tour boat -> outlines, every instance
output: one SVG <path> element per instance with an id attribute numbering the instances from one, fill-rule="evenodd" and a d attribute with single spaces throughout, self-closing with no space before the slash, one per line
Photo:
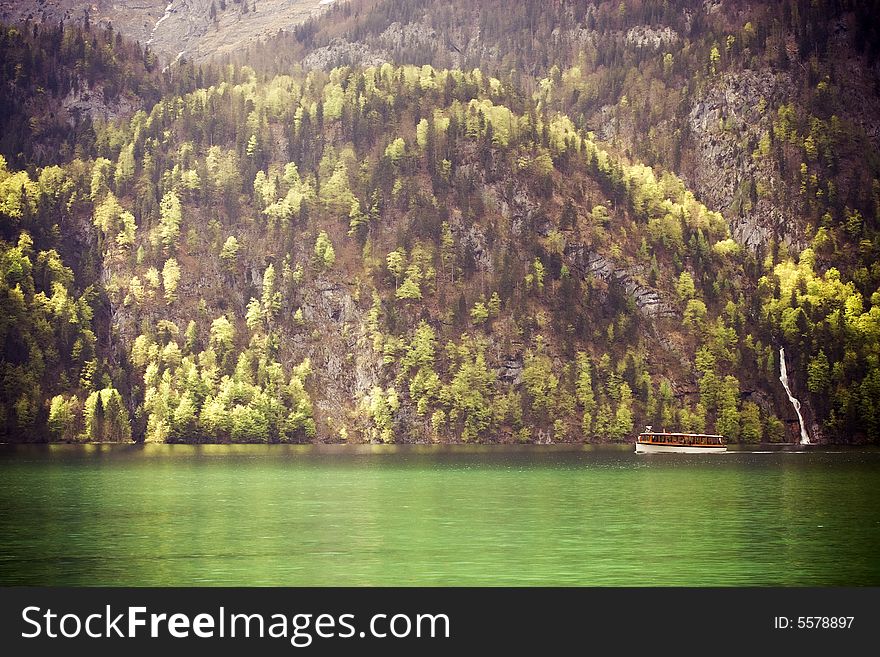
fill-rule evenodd
<path id="1" fill-rule="evenodd" d="M 722 435 L 681 433 L 654 432 L 651 426 L 647 426 L 644 432 L 638 435 L 635 447 L 635 453 L 723 453 L 727 451 L 726 440 Z"/>

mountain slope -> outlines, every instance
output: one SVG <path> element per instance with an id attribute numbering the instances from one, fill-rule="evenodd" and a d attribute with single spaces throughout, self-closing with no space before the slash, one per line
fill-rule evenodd
<path id="1" fill-rule="evenodd" d="M 678 173 L 712 207 L 730 217 L 737 240 L 751 248 L 767 249 L 774 240 L 802 249 L 827 210 L 838 220 L 849 206 L 867 216 L 874 213 L 874 200 L 868 192 L 878 173 L 880 138 L 877 56 L 880 46 L 876 28 L 877 3 L 763 3 L 643 2 L 623 3 L 578 1 L 550 3 L 478 3 L 425 0 L 421 2 L 384 1 L 375 3 L 355 2 L 270 42 L 265 50 L 247 54 L 250 64 L 277 73 L 301 60 L 307 68 L 388 61 L 449 67 L 478 68 L 532 94 L 543 106 L 568 114 L 577 124 L 641 160 Z M 801 194 L 800 163 L 807 164 L 808 188 Z M 835 187 L 829 198 L 827 182 Z"/>
<path id="2" fill-rule="evenodd" d="M 59 167 L 0 173 L 5 303 L 3 417 L 6 436 L 106 439 L 154 440 L 545 441 L 627 439 L 638 425 L 721 432 L 735 440 L 778 440 L 796 435 L 793 412 L 778 381 L 780 345 L 786 347 L 793 389 L 804 401 L 811 434 L 838 441 L 876 440 L 880 429 L 875 401 L 880 393 L 880 273 L 872 269 L 877 221 L 852 184 L 875 165 L 854 158 L 867 133 L 841 129 L 842 137 L 822 143 L 796 93 L 779 86 L 776 112 L 752 114 L 733 78 L 761 87 L 764 74 L 735 69 L 735 57 L 708 64 L 679 104 L 664 103 L 651 125 L 667 131 L 664 121 L 690 122 L 711 132 L 725 120 L 718 142 L 728 149 L 715 171 L 746 149 L 761 181 L 779 180 L 764 202 L 777 209 L 792 183 L 786 158 L 807 151 L 806 196 L 831 181 L 838 198 L 814 201 L 833 218 L 814 226 L 812 214 L 799 215 L 788 238 L 776 231 L 745 240 L 737 222 L 705 205 L 664 165 L 652 170 L 633 157 L 644 118 L 637 93 L 598 112 L 612 131 L 603 144 L 588 130 L 597 115 L 576 111 L 585 92 L 614 80 L 634 91 L 651 64 L 590 64 L 542 73 L 538 55 L 528 75 L 501 74 L 393 64 L 267 74 L 246 66 L 203 74 L 190 67 L 189 80 L 203 79 L 204 88 L 166 95 L 147 112 L 96 124 L 92 149 Z M 332 9 L 334 31 L 361 30 L 365 49 L 394 2 Z M 302 26 L 292 44 L 281 39 L 270 46 L 297 58 L 320 51 L 322 22 Z M 756 147 L 723 141 L 764 121 L 770 129 Z M 623 36 L 629 17 L 606 13 L 602 5 L 579 19 L 612 22 Z M 686 44 L 672 58 L 683 66 L 701 58 L 698 45 Z M 693 160 L 698 138 L 680 142 L 680 168 Z M 669 112 L 710 96 L 722 94 L 703 109 Z M 250 61 L 261 70 L 266 59 L 259 49 Z M 825 149 L 842 151 L 837 169 Z M 544 29 L 523 21 L 524 34 Z M 483 35 L 508 29 L 486 24 Z"/>
<path id="3" fill-rule="evenodd" d="M 315 0 L 46 0 L 39 2 L 22 2 L 18 0 L 0 0 L 0 20 L 10 23 L 22 23 L 26 20 L 37 24 L 56 25 L 62 22 L 81 24 L 86 21 L 102 30 L 110 26 L 130 41 L 137 42 L 143 47 L 149 46 L 159 57 L 163 66 L 182 58 L 201 63 L 212 57 L 235 53 L 265 37 L 273 36 L 282 30 L 290 30 L 321 10 L 328 3 Z"/>

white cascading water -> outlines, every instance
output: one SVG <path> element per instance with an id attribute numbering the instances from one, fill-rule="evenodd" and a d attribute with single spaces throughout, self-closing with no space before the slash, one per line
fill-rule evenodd
<path id="1" fill-rule="evenodd" d="M 800 443 L 804 445 L 810 444 L 810 439 L 805 427 L 803 417 L 801 413 L 801 404 L 798 399 L 793 396 L 789 387 L 787 373 L 784 348 L 780 347 L 779 353 L 780 357 L 780 380 L 785 390 L 790 401 L 796 412 L 798 418 L 801 436 Z"/>
<path id="2" fill-rule="evenodd" d="M 171 10 L 175 0 L 171 0 L 166 7 L 164 13 L 158 20 L 152 29 L 149 39 L 146 42 L 147 45 L 151 45 L 154 39 L 154 36 L 159 25 L 167 19 L 171 14 Z"/>

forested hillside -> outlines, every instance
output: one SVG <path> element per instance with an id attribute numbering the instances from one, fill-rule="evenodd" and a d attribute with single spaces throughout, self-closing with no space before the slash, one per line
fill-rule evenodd
<path id="1" fill-rule="evenodd" d="M 163 73 L 139 46 L 90 26 L 3 27 L 4 126 L 18 126 L 0 145 L 0 243 L 3 358 L 0 421 L 5 440 L 508 442 L 626 441 L 645 423 L 670 430 L 715 431 L 744 442 L 795 440 L 794 413 L 779 381 L 779 348 L 785 346 L 790 376 L 815 438 L 845 442 L 880 439 L 880 236 L 880 160 L 877 156 L 875 35 L 858 5 L 790 3 L 746 10 L 733 3 L 524 3 L 491 11 L 493 3 L 379 1 L 345 4 L 231 63 L 201 68 L 180 61 Z M 88 109 L 88 120 L 52 114 L 60 99 L 88 78 L 109 103 L 118 97 L 137 99 L 118 111 Z"/>

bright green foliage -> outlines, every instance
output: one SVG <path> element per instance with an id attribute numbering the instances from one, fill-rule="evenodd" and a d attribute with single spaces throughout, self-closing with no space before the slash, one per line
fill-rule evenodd
<path id="1" fill-rule="evenodd" d="M 90 187 L 90 200 L 97 201 L 105 196 L 109 190 L 109 181 L 113 166 L 110 161 L 102 157 L 95 158 L 92 168 Z"/>
<path id="2" fill-rule="evenodd" d="M 171 359 L 164 354 L 157 362 L 150 357 L 144 372 L 145 395 L 144 408 L 147 413 L 146 440 L 171 442 L 200 440 L 244 442 L 284 442 L 313 437 L 316 431 L 310 398 L 303 385 L 311 369 L 307 360 L 294 368 L 288 381 L 280 363 L 257 357 L 254 352 L 247 350 L 240 353 L 232 374 L 219 375 L 216 353 L 225 353 L 233 347 L 232 326 L 224 316 L 212 324 L 210 348 L 196 357 L 182 356 L 175 342 L 170 342 L 162 352 L 174 351 L 177 355 Z"/>
<path id="3" fill-rule="evenodd" d="M 261 185 L 260 189 L 265 205 L 263 212 L 268 218 L 271 227 L 279 224 L 283 227 L 287 227 L 293 218 L 299 216 L 302 210 L 314 201 L 315 193 L 310 183 L 300 179 L 296 165 L 292 162 L 285 165 L 282 180 L 282 192 L 285 185 L 287 190 L 282 197 L 276 200 L 274 198 L 276 191 L 273 185 L 268 183 Z M 342 195 L 342 199 L 333 199 L 326 197 L 336 212 L 341 212 L 342 203 L 347 199 L 351 202 L 353 197 L 348 189 L 346 172 L 342 171 L 324 185 L 329 185 L 331 192 Z"/>
<path id="4" fill-rule="evenodd" d="M 740 400 L 740 390 L 778 390 L 778 346 L 787 347 L 792 378 L 827 435 L 870 439 L 879 433 L 880 285 L 876 232 L 880 184 L 875 161 L 838 103 L 845 85 L 827 59 L 821 35 L 772 8 L 747 11 L 750 30 L 708 13 L 691 38 L 665 43 L 655 59 L 621 44 L 630 27 L 658 21 L 651 7 L 630 3 L 584 17 L 607 52 L 592 46 L 546 51 L 555 8 L 536 18 L 513 6 L 499 24 L 529 25 L 527 40 L 514 25 L 510 43 L 529 43 L 514 75 L 495 26 L 480 32 L 499 46 L 481 49 L 480 70 L 446 70 L 424 65 L 343 66 L 330 71 L 267 73 L 275 64 L 196 69 L 186 65 L 145 78 L 141 66 L 150 56 L 124 57 L 100 30 L 77 40 L 70 28 L 24 56 L 3 38 L 0 49 L 25 68 L 6 67 L 14 116 L 2 117 L 5 143 L 20 172 L 0 161 L 0 217 L 6 229 L 0 247 L 0 334 L 6 349 L 0 368 L 2 435 L 105 436 L 119 432 L 107 419 L 121 395 L 146 440 L 267 442 L 310 439 L 317 431 L 304 374 L 294 363 L 312 353 L 331 365 L 314 387 L 323 396 L 329 382 L 367 400 L 322 404 L 326 436 L 387 440 L 627 439 L 642 420 L 672 430 L 711 430 L 747 440 L 779 437 L 781 425 L 772 413 Z M 679 110 L 726 80 L 706 80 L 723 69 L 775 67 L 782 36 L 753 26 L 775 25 L 817 41 L 797 45 L 816 59 L 789 67 L 797 97 L 759 100 L 758 107 L 721 115 L 706 128 L 735 149 L 751 149 L 756 172 L 734 190 L 728 220 L 747 215 L 760 202 L 771 210 L 798 202 L 791 224 L 756 254 L 733 238 L 726 219 L 702 205 L 673 172 L 692 162 L 694 137 Z M 79 78 L 109 94 L 133 92 L 126 80 L 138 80 L 143 112 L 70 130 L 50 117 L 56 82 L 43 78 L 38 102 L 20 101 L 45 61 L 76 42 L 91 53 L 73 56 Z M 652 317 L 632 293 L 633 283 L 679 302 L 680 317 Z M 584 130 L 602 107 L 619 143 L 608 151 Z M 607 259 L 613 274 L 587 266 L 593 254 Z M 92 234 L 68 239 L 85 220 L 96 227 Z M 367 375 L 372 393 L 345 387 Z M 442 25 L 445 18 L 426 5 L 426 21 Z M 35 146 L 23 149 L 17 131 L 34 135 Z M 798 256 L 790 250 L 804 237 L 813 246 Z M 330 242 L 348 229 L 352 248 Z M 800 14 L 825 16 L 825 5 Z M 40 43 L 32 31 L 17 40 Z"/>
<path id="5" fill-rule="evenodd" d="M 64 441 L 74 441 L 78 436 L 78 418 L 80 411 L 80 404 L 75 396 L 66 398 L 62 395 L 57 395 L 51 399 L 47 424 L 53 439 Z"/>
<path id="6" fill-rule="evenodd" d="M 614 417 L 612 408 L 609 402 L 605 402 L 599 405 L 594 424 L 593 434 L 602 439 L 610 439 L 612 430 L 612 425 Z"/>
<path id="7" fill-rule="evenodd" d="M 316 262 L 319 268 L 326 270 L 332 268 L 336 260 L 335 251 L 332 243 L 327 233 L 321 230 L 318 235 L 315 244 L 314 251 Z"/>
<path id="8" fill-rule="evenodd" d="M 730 440 L 737 440 L 740 435 L 740 417 L 738 408 L 739 402 L 739 383 L 735 377 L 727 374 L 718 389 L 716 402 L 717 410 L 716 431 Z"/>
<path id="9" fill-rule="evenodd" d="M 869 370 L 877 357 L 877 345 L 880 341 L 880 306 L 872 304 L 866 309 L 865 299 L 854 281 L 844 282 L 839 271 L 832 267 L 819 276 L 814 269 L 816 256 L 812 249 L 802 251 L 798 264 L 785 260 L 774 267 L 772 279 L 766 276 L 759 281 L 759 290 L 766 294 L 762 309 L 769 324 L 778 326 L 787 344 L 796 346 L 806 359 L 806 387 L 818 397 L 817 406 L 828 410 L 826 425 L 831 431 L 864 431 L 872 426 L 873 405 L 857 402 L 863 395 L 851 392 L 853 387 L 862 385 L 863 378 L 859 373 L 860 367 Z"/>
<path id="10" fill-rule="evenodd" d="M 719 64 L 720 60 L 720 53 L 717 45 L 713 45 L 710 54 L 710 71 L 713 75 L 717 72 L 717 68 Z"/>
<path id="11" fill-rule="evenodd" d="M 743 402 L 741 413 L 741 432 L 740 436 L 744 442 L 759 442 L 762 437 L 762 429 L 759 406 L 752 402 Z"/>
<path id="12" fill-rule="evenodd" d="M 731 238 L 729 238 L 716 242 L 712 248 L 713 252 L 721 258 L 732 257 L 738 255 L 740 252 L 740 245 Z"/>
<path id="13" fill-rule="evenodd" d="M 444 426 L 446 422 L 446 414 L 442 409 L 438 409 L 431 415 L 431 424 L 432 428 L 435 433 L 439 433 Z"/>
<path id="14" fill-rule="evenodd" d="M 467 441 L 478 439 L 489 428 L 492 420 L 491 406 L 492 402 L 492 389 L 496 379 L 495 373 L 487 367 L 484 350 L 476 345 L 463 344 L 456 351 L 456 361 L 451 382 L 443 392 L 443 401 L 449 408 L 447 415 L 449 421 L 460 427 L 462 440 Z"/>
<path id="15" fill-rule="evenodd" d="M 274 265 L 269 264 L 264 272 L 262 284 L 262 294 L 260 299 L 252 298 L 248 304 L 245 317 L 248 328 L 252 331 L 263 329 L 271 331 L 282 306 L 282 293 L 278 291 Z"/>
<path id="16" fill-rule="evenodd" d="M 6 436 L 41 435 L 49 427 L 53 435 L 70 439 L 74 430 L 66 422 L 68 415 L 61 403 L 72 409 L 78 405 L 70 391 L 77 392 L 77 381 L 91 387 L 98 365 L 95 356 L 97 340 L 91 328 L 93 288 L 75 294 L 73 271 L 67 267 L 55 249 L 39 251 L 28 233 L 20 232 L 14 245 L 0 239 L 0 342 L 6 345 L 3 358 L 0 362 L 0 432 Z M 40 411 L 47 407 L 54 422 L 47 427 L 41 424 L 47 419 Z M 68 394 L 60 401 L 49 403 L 59 389 Z"/>
<path id="17" fill-rule="evenodd" d="M 807 373 L 807 386 L 811 393 L 821 393 L 828 390 L 831 384 L 830 369 L 829 362 L 824 351 L 820 349 L 818 353 L 809 363 Z"/>
<path id="18" fill-rule="evenodd" d="M 501 311 L 501 301 L 500 297 L 497 292 L 493 292 L 488 302 L 488 308 L 487 308 L 489 316 L 490 317 L 494 318 L 499 316 Z"/>
<path id="19" fill-rule="evenodd" d="M 326 182 L 321 186 L 321 200 L 327 209 L 335 215 L 348 217 L 353 204 L 356 200 L 349 186 L 348 171 L 344 162 L 340 161 L 336 165 L 332 174 Z"/>
<path id="20" fill-rule="evenodd" d="M 596 406 L 596 402 L 593 387 L 591 369 L 591 365 L 588 356 L 583 352 L 577 353 L 576 366 L 577 376 L 575 389 L 577 402 L 583 410 L 581 421 L 581 426 L 582 430 L 585 435 L 592 435 L 592 430 L 593 416 Z"/>
<path id="21" fill-rule="evenodd" d="M 613 440 L 622 440 L 628 438 L 632 432 L 634 420 L 632 406 L 632 391 L 630 387 L 626 382 L 621 382 L 618 395 L 618 402 L 613 421 L 611 424 L 609 435 Z"/>
<path id="22" fill-rule="evenodd" d="M 411 379 L 409 389 L 410 397 L 416 404 L 416 410 L 419 415 L 425 415 L 431 407 L 439 402 L 443 388 L 439 375 L 434 369 L 436 353 L 436 335 L 430 325 L 423 321 L 419 325 L 407 350 L 401 360 L 401 367 L 404 374 L 416 370 L 415 374 Z M 435 433 L 439 427 L 434 427 Z"/>
<path id="23" fill-rule="evenodd" d="M 247 157 L 253 158 L 257 155 L 258 151 L 258 143 L 256 135 L 251 135 L 247 142 L 246 153 Z"/>
<path id="24" fill-rule="evenodd" d="M 104 388 L 89 395 L 85 402 L 84 407 L 85 439 L 100 442 L 116 442 L 131 440 L 131 427 L 129 417 L 120 393 L 115 388 Z"/>
<path id="25" fill-rule="evenodd" d="M 425 149 L 428 144 L 428 139 L 429 125 L 428 120 L 423 118 L 417 125 L 416 130 L 417 143 L 421 149 Z"/>
<path id="26" fill-rule="evenodd" d="M 114 242 L 120 246 L 127 247 L 134 243 L 136 227 L 134 216 L 129 212 L 123 209 L 116 198 L 112 193 L 107 193 L 103 200 L 95 209 L 93 222 L 101 231 L 105 241 L 111 240 L 110 245 Z"/>
<path id="27" fill-rule="evenodd" d="M 239 249 L 239 244 L 235 236 L 229 236 L 223 244 L 220 254 L 220 258 L 225 269 L 230 272 L 235 270 Z"/>
<path id="28" fill-rule="evenodd" d="M 171 435 L 178 439 L 188 442 L 193 442 L 198 440 L 198 424 L 197 409 L 191 394 L 188 391 L 183 393 L 178 404 L 171 417 L 170 424 L 170 431 Z"/>
<path id="29" fill-rule="evenodd" d="M 0 161 L 0 214 L 17 220 L 34 212 L 36 208 L 35 200 L 38 192 L 36 185 L 24 171 L 12 173 L 6 170 L 6 163 L 5 158 Z"/>
<path id="30" fill-rule="evenodd" d="M 255 298 L 251 298 L 247 306 L 245 318 L 247 326 L 251 331 L 255 331 L 262 325 L 263 317 L 262 308 L 259 300 Z"/>
<path id="31" fill-rule="evenodd" d="M 410 369 L 427 368 L 432 368 L 435 362 L 436 346 L 436 334 L 433 328 L 427 322 L 423 321 L 418 325 L 408 349 L 401 361 L 401 365 L 404 373 L 408 372 Z"/>
<path id="32" fill-rule="evenodd" d="M 406 300 L 418 300 L 422 298 L 422 294 L 420 285 L 422 278 L 422 273 L 419 265 L 413 264 L 408 267 L 406 271 L 406 276 L 403 282 L 396 291 L 395 295 L 397 299 Z"/>
<path id="33" fill-rule="evenodd" d="M 208 188 L 213 197 L 221 199 L 229 207 L 233 207 L 238 197 L 242 184 L 237 155 L 234 150 L 225 150 L 215 145 L 209 148 L 205 159 L 205 163 L 208 176 Z"/>
<path id="34" fill-rule="evenodd" d="M 489 317 L 489 311 L 486 306 L 481 300 L 475 303 L 470 312 L 471 319 L 475 325 L 483 324 Z"/>
<path id="35" fill-rule="evenodd" d="M 181 275 L 181 271 L 175 258 L 169 258 L 163 267 L 162 276 L 165 299 L 170 303 L 174 301 L 177 297 L 177 290 Z"/>
<path id="36" fill-rule="evenodd" d="M 591 213 L 591 216 L 594 222 L 600 226 L 604 226 L 610 221 L 610 217 L 609 213 L 607 209 L 604 205 L 595 205 Z"/>
<path id="37" fill-rule="evenodd" d="M 704 433 L 706 430 L 706 410 L 702 403 L 698 403 L 692 409 L 686 406 L 680 409 L 678 416 L 678 425 L 681 431 L 696 433 Z"/>
<path id="38" fill-rule="evenodd" d="M 273 265 L 269 264 L 264 272 L 261 302 L 262 309 L 264 316 L 271 326 L 273 321 L 277 317 L 282 305 L 282 296 L 277 287 L 276 282 L 275 269 Z"/>
<path id="39" fill-rule="evenodd" d="M 269 442 L 269 419 L 262 408 L 253 405 L 235 404 L 230 411 L 231 421 L 230 437 L 233 442 L 243 442 L 247 443 L 262 442 Z"/>
<path id="40" fill-rule="evenodd" d="M 182 218 L 182 213 L 181 204 L 178 196 L 174 191 L 170 191 L 163 196 L 160 206 L 160 222 L 158 228 L 158 234 L 160 242 L 167 250 L 176 247 L 180 233 Z"/>
<path id="41" fill-rule="evenodd" d="M 402 159 L 405 153 L 406 145 L 404 140 L 398 137 L 390 143 L 387 146 L 384 153 L 386 157 L 396 164 Z"/>
<path id="42" fill-rule="evenodd" d="M 387 268 L 394 278 L 397 283 L 401 277 L 404 270 L 406 259 L 406 255 L 404 250 L 401 248 L 389 253 L 386 258 L 386 262 Z"/>
<path id="43" fill-rule="evenodd" d="M 690 299 L 687 303 L 683 316 L 683 322 L 685 326 L 700 328 L 704 326 L 708 311 L 705 303 L 699 299 Z"/>
<path id="44" fill-rule="evenodd" d="M 395 412 L 399 409 L 400 402 L 395 389 L 391 387 L 385 390 L 375 386 L 361 404 L 371 420 L 371 425 L 367 433 L 371 441 L 389 443 L 394 441 L 393 429 Z"/>
<path id="45" fill-rule="evenodd" d="M 547 354 L 542 352 L 534 353 L 530 352 L 525 355 L 522 377 L 524 384 L 531 400 L 531 406 L 534 413 L 551 413 L 555 407 L 557 391 L 559 384 L 559 379 L 554 373 L 553 363 Z"/>
<path id="46" fill-rule="evenodd" d="M 221 316 L 213 321 L 210 330 L 210 344 L 217 352 L 220 357 L 224 354 L 229 352 L 233 347 L 235 335 L 235 331 L 234 327 L 225 316 Z"/>
<path id="47" fill-rule="evenodd" d="M 124 189 L 133 178 L 135 173 L 136 167 L 134 156 L 134 148 L 135 144 L 132 142 L 125 146 L 121 149 L 116 164 L 114 176 L 117 189 Z"/>
<path id="48" fill-rule="evenodd" d="M 845 217 L 845 228 L 847 233 L 852 237 L 858 237 L 862 232 L 864 220 L 861 214 L 858 210 L 851 210 L 850 208 L 846 208 Z"/>
<path id="49" fill-rule="evenodd" d="M 681 274 L 676 285 L 676 291 L 682 302 L 687 302 L 693 298 L 695 294 L 695 286 L 693 278 L 687 271 L 681 273 Z"/>
<path id="50" fill-rule="evenodd" d="M 674 426 L 674 412 L 675 414 L 673 389 L 668 379 L 662 379 L 658 390 L 656 414 L 653 423 L 658 424 L 661 429 Z"/>
<path id="51" fill-rule="evenodd" d="M 545 269 L 543 264 L 540 259 L 536 258 L 532 264 L 534 272 L 534 279 L 536 287 L 538 291 L 542 291 L 544 287 Z"/>

